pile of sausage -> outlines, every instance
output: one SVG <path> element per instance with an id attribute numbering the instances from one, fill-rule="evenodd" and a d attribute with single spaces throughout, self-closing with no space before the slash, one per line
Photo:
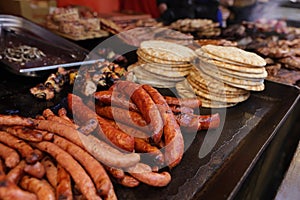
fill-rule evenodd
<path id="1" fill-rule="evenodd" d="M 73 119 L 69 118 L 66 109 L 62 108 L 55 114 L 49 109 L 44 110 L 41 116 L 34 118 L 25 118 L 20 116 L 0 115 L 0 199 L 117 199 L 113 184 L 120 184 L 127 187 L 135 187 L 141 183 L 157 187 L 166 186 L 171 180 L 171 176 L 164 166 L 171 168 L 175 167 L 181 160 L 184 152 L 184 143 L 180 125 L 193 130 L 198 130 L 218 127 L 220 122 L 218 114 L 203 116 L 192 114 L 192 109 L 202 104 L 198 99 L 188 99 L 182 100 L 172 97 L 164 97 L 155 89 L 147 85 L 140 85 L 126 81 L 119 81 L 107 91 L 96 92 L 94 95 L 96 104 L 93 105 L 73 93 L 68 95 L 68 108 L 72 113 Z M 149 164 L 144 162 L 142 154 L 148 154 L 154 160 Z"/>

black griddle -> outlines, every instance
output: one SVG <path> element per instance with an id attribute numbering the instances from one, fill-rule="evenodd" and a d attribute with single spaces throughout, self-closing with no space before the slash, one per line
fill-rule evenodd
<path id="1" fill-rule="evenodd" d="M 266 82 L 266 89 L 261 92 L 252 92 L 248 100 L 228 109 L 216 109 L 210 110 L 204 109 L 200 109 L 200 113 L 213 113 L 218 112 L 221 116 L 221 125 L 219 129 L 206 131 L 200 131 L 197 133 L 184 133 L 186 149 L 184 156 L 180 164 L 170 171 L 172 177 L 172 181 L 167 187 L 159 188 L 152 187 L 142 184 L 136 188 L 125 188 L 116 184 L 115 189 L 119 199 L 129 199 L 133 200 L 144 199 L 198 199 L 197 196 L 208 188 L 214 187 L 214 182 L 218 177 L 223 176 L 222 171 L 226 172 L 224 187 L 229 191 L 233 190 L 239 186 L 247 176 L 253 166 L 272 138 L 275 137 L 278 129 L 283 123 L 299 99 L 299 88 L 267 81 Z M 38 78 L 26 77 L 13 74 L 0 67 L 0 114 L 16 114 L 28 117 L 34 117 L 42 112 L 46 108 L 55 109 L 66 106 L 66 97 L 67 93 L 72 92 L 72 86 L 66 86 L 61 93 L 57 94 L 55 98 L 49 101 L 40 100 L 34 97 L 30 94 L 29 89 L 39 83 L 44 81 L 46 77 Z M 240 158 L 239 165 L 233 164 L 236 158 Z M 205 146 L 204 151 L 199 149 Z M 230 166 L 229 170 L 226 166 Z"/>

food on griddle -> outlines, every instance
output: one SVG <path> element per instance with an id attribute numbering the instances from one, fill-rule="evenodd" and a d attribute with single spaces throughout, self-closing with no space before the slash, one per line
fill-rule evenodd
<path id="1" fill-rule="evenodd" d="M 105 89 L 109 88 L 115 81 L 121 79 L 126 72 L 124 68 L 117 64 L 107 61 L 103 61 L 93 65 L 83 66 L 79 69 L 73 69 L 67 70 L 63 68 L 58 68 L 58 70 L 55 74 L 51 74 L 44 83 L 41 83 L 34 87 L 30 89 L 31 94 L 38 98 L 48 100 L 55 98 L 55 94 L 60 92 L 65 84 L 69 83 L 70 85 L 74 85 L 76 80 L 76 89 L 87 96 L 93 94 L 96 90 Z"/>
<path id="2" fill-rule="evenodd" d="M 196 32 L 199 37 L 211 37 L 218 36 L 221 34 L 221 30 L 219 27 L 219 23 L 213 22 L 212 20 L 208 19 L 179 19 L 171 24 L 170 27 L 170 28 L 181 31 L 182 32 Z"/>
<path id="3" fill-rule="evenodd" d="M 250 95 L 250 91 L 260 91 L 264 90 L 264 80 L 267 76 L 267 73 L 264 67 L 266 65 L 266 61 L 261 57 L 256 54 L 245 51 L 236 47 L 229 47 L 213 45 L 205 45 L 195 51 L 199 57 L 198 62 L 190 71 L 190 72 L 186 79 L 180 83 L 176 84 L 176 88 L 180 96 L 185 97 L 193 97 L 195 94 L 201 98 L 203 107 L 211 107 L 216 108 L 233 106 L 240 102 L 247 100 Z"/>
<path id="4" fill-rule="evenodd" d="M 137 114 L 147 116 L 152 112 L 150 101 L 161 106 L 157 116 L 163 114 L 163 131 L 161 135 L 140 132 L 134 136 L 130 133 L 138 128 L 124 129 L 119 125 L 120 121 L 115 118 L 110 120 L 101 117 L 88 107 L 88 103 L 79 97 L 69 93 L 68 108 L 72 110 L 73 119 L 68 118 L 65 109 L 60 109 L 57 114 L 48 109 L 44 110 L 41 117 L 35 118 L 27 118 L 15 116 L 0 115 L 1 143 L 4 147 L 5 152 L 11 152 L 6 158 L 5 166 L 2 171 L 15 184 L 12 188 L 0 191 L 0 199 L 9 196 L 12 191 L 17 192 L 22 188 L 24 193 L 36 197 L 46 196 L 52 198 L 66 196 L 72 198 L 101 199 L 117 199 L 112 181 L 126 187 L 135 187 L 143 183 L 155 187 L 163 187 L 169 184 L 172 178 L 170 172 L 163 168 L 159 171 L 159 167 L 167 165 L 171 168 L 179 164 L 183 155 L 183 139 L 179 123 L 185 123 L 184 126 L 190 127 L 194 131 L 218 127 L 220 119 L 218 114 L 204 116 L 193 114 L 176 114 L 171 111 L 168 104 L 191 107 L 192 110 L 201 105 L 200 99 L 177 99 L 173 97 L 164 97 L 155 89 L 148 85 L 141 85 L 125 81 L 119 81 L 110 90 L 124 95 L 129 94 L 132 89 L 140 88 L 131 101 L 128 96 L 127 102 L 133 102 Z M 86 121 L 94 117 L 98 119 L 102 131 L 107 132 L 107 137 L 100 136 L 103 132 L 96 130 L 92 133 L 85 135 L 79 131 Z M 127 152 L 112 144 L 115 137 L 109 137 L 109 134 L 114 136 L 121 131 L 134 139 L 128 140 L 122 136 L 117 136 L 125 146 L 133 144 L 133 149 L 127 149 Z M 39 133 L 54 135 L 49 141 L 40 137 L 37 141 L 32 139 L 33 134 L 41 136 Z M 104 105 L 97 94 L 96 107 L 109 106 L 113 109 L 112 105 Z M 145 154 L 150 156 L 150 162 L 141 159 L 141 155 L 145 156 Z M 149 95 L 148 101 L 143 101 L 144 93 Z M 7 162 L 8 157 L 15 162 Z M 150 129 L 155 133 L 157 129 Z M 65 183 L 67 187 L 63 187 L 62 183 Z M 29 134 L 28 138 L 24 134 Z M 165 151 L 160 150 L 164 147 Z M 36 159 L 27 159 L 32 157 Z"/>
<path id="5" fill-rule="evenodd" d="M 192 59 L 196 56 L 193 50 L 185 46 L 174 43 L 158 40 L 151 40 L 149 41 L 145 41 L 141 43 L 140 47 L 137 51 L 138 58 L 138 62 L 128 67 L 128 71 L 133 74 L 133 78 L 137 82 L 143 84 L 148 84 L 160 88 L 168 88 L 175 87 L 176 83 L 183 80 L 184 76 L 188 75 L 190 70 L 192 66 Z"/>
<path id="6" fill-rule="evenodd" d="M 21 46 L 13 47 L 9 47 L 4 50 L 3 56 L 10 62 L 16 62 L 22 64 L 20 65 L 24 65 L 28 62 L 38 60 L 44 58 L 42 57 L 46 57 L 46 54 L 42 51 L 36 47 L 31 46 L 27 45 L 19 45 Z"/>
<path id="7" fill-rule="evenodd" d="M 98 37 L 108 36 L 108 32 L 101 29 L 100 19 L 98 17 L 95 13 L 91 13 L 87 11 L 82 13 L 78 8 L 74 7 L 68 7 L 66 8 L 55 8 L 52 13 L 47 16 L 46 21 L 46 27 L 72 39 L 87 39 L 91 38 Z"/>

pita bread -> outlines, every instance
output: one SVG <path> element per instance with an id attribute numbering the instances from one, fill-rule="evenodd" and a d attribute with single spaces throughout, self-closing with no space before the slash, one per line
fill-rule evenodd
<path id="1" fill-rule="evenodd" d="M 239 48 L 230 46 L 207 45 L 202 46 L 201 49 L 205 52 L 223 59 L 231 61 L 238 63 L 255 66 L 263 67 L 266 65 L 266 61 L 263 58 L 256 54 L 251 52 L 245 51 Z"/>
<path id="2" fill-rule="evenodd" d="M 140 47 L 143 51 L 145 53 L 156 58 L 160 58 L 164 60 L 170 61 L 181 62 L 190 62 L 196 55 L 193 50 L 189 48 L 182 45 L 177 44 L 170 42 L 163 41 L 157 40 L 149 40 L 141 43 Z"/>
<path id="3" fill-rule="evenodd" d="M 237 63 L 229 61 L 224 60 L 212 55 L 209 55 L 204 52 L 200 49 L 195 50 L 195 51 L 198 55 L 200 59 L 199 61 L 199 65 L 208 63 L 225 69 L 232 70 L 240 72 L 250 73 L 259 74 L 264 73 L 265 69 L 263 67 L 259 67 L 248 65 L 244 65 L 240 63 Z"/>
<path id="4" fill-rule="evenodd" d="M 145 63 L 147 64 L 142 64 L 141 67 L 145 70 L 154 74 L 158 76 L 158 77 L 162 76 L 163 77 L 177 79 L 179 80 L 184 78 L 183 77 L 189 74 L 189 71 L 177 71 L 177 69 L 176 68 L 158 67 L 154 67 L 153 65 L 149 64 Z"/>

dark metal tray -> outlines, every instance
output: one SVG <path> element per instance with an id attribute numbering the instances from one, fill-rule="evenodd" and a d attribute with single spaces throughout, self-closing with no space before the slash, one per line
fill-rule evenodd
<path id="1" fill-rule="evenodd" d="M 46 66 L 74 62 L 82 61 L 85 59 L 89 52 L 85 49 L 55 34 L 40 26 L 25 19 L 24 18 L 10 15 L 0 15 L 0 53 L 2 57 L 1 61 L 7 69 L 14 73 L 22 75 L 28 75 L 33 76 L 37 73 L 21 73 L 20 70 L 25 69 L 42 66 Z M 7 48 L 20 46 L 18 45 L 27 45 L 31 46 L 36 47 L 42 51 L 47 55 L 44 58 L 28 62 L 23 65 L 17 62 L 11 62 L 2 55 L 4 50 Z"/>
<path id="2" fill-rule="evenodd" d="M 185 140 L 192 142 L 185 144 L 187 148 L 181 163 L 176 167 L 170 171 L 172 176 L 172 181 L 167 187 L 159 188 L 150 187 L 146 185 L 142 184 L 136 188 L 125 188 L 115 184 L 115 189 L 119 199 L 186 199 L 199 199 L 208 192 L 215 192 L 219 198 L 228 198 L 232 197 L 246 178 L 259 157 L 273 137 L 276 136 L 278 128 L 283 124 L 286 118 L 294 107 L 299 98 L 299 88 L 266 81 L 266 89 L 262 92 L 253 92 L 248 100 L 234 107 L 226 109 L 218 109 L 212 111 L 221 113 L 222 124 L 221 128 L 208 132 L 204 131 L 200 131 L 196 134 L 185 134 Z M 35 98 L 30 94 L 29 89 L 44 80 L 44 78 L 38 78 L 34 79 L 27 77 L 14 75 L 0 68 L 0 113 L 7 114 L 16 114 L 33 117 L 38 114 L 41 114 L 42 110 L 49 107 L 56 108 L 64 105 L 66 94 L 72 92 L 72 88 L 66 88 L 58 95 L 50 101 L 42 101 Z M 211 111 L 201 109 L 202 113 Z M 200 159 L 199 152 L 204 156 Z M 201 148 L 208 150 L 203 152 Z"/>

